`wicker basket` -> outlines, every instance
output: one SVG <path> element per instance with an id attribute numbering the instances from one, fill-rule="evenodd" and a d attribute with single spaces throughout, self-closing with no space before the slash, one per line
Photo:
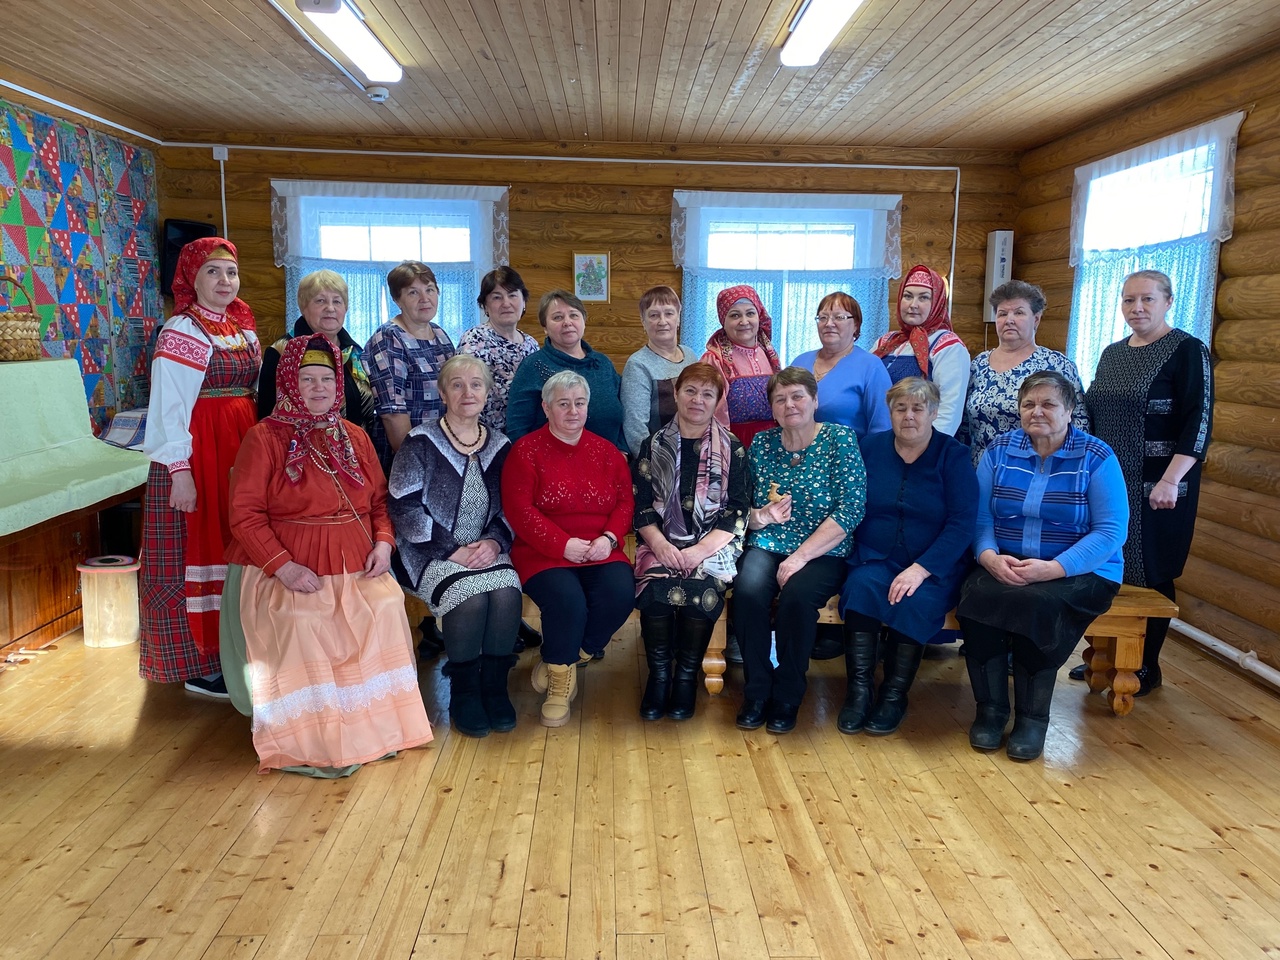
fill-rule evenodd
<path id="1" fill-rule="evenodd" d="M 40 359 L 42 353 L 40 343 L 40 323 L 31 299 L 22 285 L 11 277 L 0 275 L 0 282 L 7 282 L 22 293 L 28 304 L 27 311 L 10 310 L 0 314 L 0 361 L 24 361 Z"/>

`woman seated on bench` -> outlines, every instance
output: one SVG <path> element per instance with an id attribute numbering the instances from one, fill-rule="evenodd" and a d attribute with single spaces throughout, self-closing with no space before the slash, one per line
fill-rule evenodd
<path id="1" fill-rule="evenodd" d="M 941 402 L 938 385 L 917 376 L 899 380 L 886 393 L 892 430 L 868 434 L 860 444 L 867 477 L 866 516 L 856 531 L 841 603 L 846 638 L 847 697 L 836 726 L 847 735 L 864 730 L 880 736 L 896 731 L 906 714 L 908 693 L 929 640 L 942 628 L 947 612 L 954 607 L 962 581 L 971 563 L 969 555 L 977 509 L 977 486 L 966 445 L 933 428 Z M 881 625 L 888 633 L 884 678 L 872 710 L 872 693 Z"/>
<path id="2" fill-rule="evenodd" d="M 988 447 L 978 467 L 979 504 L 974 551 L 980 566 L 964 582 L 957 614 L 965 636 L 968 671 L 978 709 L 969 740 L 976 750 L 998 750 L 1009 714 L 1007 651 L 1012 648 L 1015 722 L 1008 739 L 1007 754 L 1013 760 L 1033 760 L 1042 754 L 1057 673 L 1091 622 L 1108 609 L 1121 584 L 1128 511 L 1126 490 L 1118 461 L 1110 447 L 1070 425 L 1077 394 L 1073 383 L 1055 371 L 1040 371 L 1025 378 L 1018 393 L 1022 427 L 999 436 Z"/>
<path id="3" fill-rule="evenodd" d="M 361 428 L 342 419 L 342 351 L 324 333 L 292 338 L 285 346 L 278 369 L 278 398 L 274 413 L 250 429 L 237 457 L 230 487 L 231 542 L 223 607 L 221 656 L 229 691 L 235 708 L 252 717 L 253 738 L 262 771 L 276 768 L 323 778 L 347 776 L 361 765 L 433 739 L 419 688 L 401 589 L 389 571 L 394 537 L 386 506 L 386 485 L 372 442 Z"/>
<path id="4" fill-rule="evenodd" d="M 641 442 L 632 470 L 635 499 L 637 605 L 649 674 L 639 713 L 643 719 L 688 719 L 694 715 L 698 671 L 716 621 L 724 607 L 724 594 L 736 574 L 736 561 L 741 552 L 749 503 L 749 473 L 744 446 L 714 416 L 726 385 L 718 369 L 701 362 L 686 367 L 674 382 L 676 413 L 672 420 Z"/>

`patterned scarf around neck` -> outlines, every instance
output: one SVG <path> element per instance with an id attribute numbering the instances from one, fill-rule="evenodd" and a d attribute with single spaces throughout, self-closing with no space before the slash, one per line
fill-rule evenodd
<path id="1" fill-rule="evenodd" d="M 650 450 L 650 480 L 653 492 L 653 508 L 662 520 L 661 526 L 666 537 L 679 548 L 698 542 L 710 531 L 728 502 L 732 449 L 731 433 L 713 418 L 702 437 L 693 488 L 692 531 L 686 528 L 680 493 L 682 437 L 675 417 L 654 435 Z M 736 559 L 742 549 L 741 538 L 736 538 L 700 565 L 703 574 L 728 582 L 736 574 Z M 642 577 L 660 563 L 642 537 L 638 537 L 636 560 L 637 577 Z"/>

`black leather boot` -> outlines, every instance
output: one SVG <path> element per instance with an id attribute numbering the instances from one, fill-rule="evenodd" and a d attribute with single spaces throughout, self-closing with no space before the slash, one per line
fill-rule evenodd
<path id="1" fill-rule="evenodd" d="M 675 635 L 675 666 L 667 716 L 674 720 L 692 719 L 695 711 L 699 672 L 715 624 L 713 620 L 681 614 L 676 626 Z"/>
<path id="2" fill-rule="evenodd" d="M 893 644 L 888 652 L 885 661 L 885 675 L 874 707 L 864 726 L 865 731 L 874 735 L 887 735 L 896 731 L 904 719 L 908 705 L 907 693 L 915 677 L 923 656 L 924 649 L 923 645 L 905 638 Z"/>
<path id="3" fill-rule="evenodd" d="M 671 613 L 664 616 L 650 616 L 642 611 L 640 617 L 642 635 L 648 668 L 648 677 L 640 708 L 640 718 L 647 720 L 661 719 L 667 712 L 672 688 L 673 636 L 675 629 L 675 617 Z"/>
<path id="4" fill-rule="evenodd" d="M 980 663 L 969 657 L 966 661 L 968 672 L 976 703 L 975 720 L 969 731 L 970 744 L 975 750 L 992 751 L 1001 747 L 1010 712 L 1006 656 L 1002 654 Z"/>
<path id="5" fill-rule="evenodd" d="M 508 732 L 516 727 L 517 716 L 508 691 L 508 676 L 518 659 L 515 654 L 497 656 L 483 655 L 481 662 L 481 696 L 482 704 L 492 730 L 498 732 Z"/>
<path id="6" fill-rule="evenodd" d="M 852 734 L 862 731 L 872 707 L 874 692 L 874 677 L 878 647 L 878 634 L 870 631 L 856 631 L 845 625 L 845 654 L 847 681 L 846 699 L 838 717 L 837 726 L 841 733 Z"/>
<path id="7" fill-rule="evenodd" d="M 471 737 L 482 738 L 490 733 L 490 724 L 481 699 L 481 658 L 463 662 L 447 661 L 441 670 L 450 680 L 449 717 L 455 731 Z"/>
<path id="8" fill-rule="evenodd" d="M 1050 710 L 1057 674 L 1056 669 L 1044 669 L 1033 673 L 1015 657 L 1014 664 L 1014 705 L 1015 721 L 1006 745 L 1007 754 L 1010 759 L 1020 761 L 1034 760 L 1042 755 L 1048 725 Z"/>
<path id="9" fill-rule="evenodd" d="M 522 649 L 531 649 L 540 646 L 542 642 L 542 636 L 540 632 L 535 629 L 523 620 L 521 620 L 518 631 L 518 641 Z"/>

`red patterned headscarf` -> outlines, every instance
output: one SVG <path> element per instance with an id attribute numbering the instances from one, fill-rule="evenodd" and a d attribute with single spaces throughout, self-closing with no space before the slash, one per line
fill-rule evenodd
<path id="1" fill-rule="evenodd" d="M 238 260 L 237 250 L 231 242 L 221 237 L 208 237 L 193 241 L 185 245 L 180 252 L 173 281 L 174 314 L 185 313 L 197 300 L 194 283 L 197 272 L 211 258 L 211 254 L 220 249 L 228 251 L 233 259 Z M 256 324 L 253 314 L 247 303 L 237 297 L 227 306 L 226 315 L 233 320 L 244 330 L 256 330 Z"/>
<path id="2" fill-rule="evenodd" d="M 949 300 L 947 283 L 941 275 L 925 265 L 918 265 L 911 268 L 902 281 L 897 309 L 898 330 L 886 334 L 878 340 L 873 352 L 877 356 L 886 356 L 902 344 L 909 341 L 923 375 L 927 377 L 929 368 L 929 335 L 940 330 L 952 331 L 949 313 Z M 927 287 L 932 291 L 931 310 L 924 323 L 913 327 L 906 325 L 902 316 L 901 290 L 910 285 Z"/>
<path id="3" fill-rule="evenodd" d="M 277 369 L 277 402 L 268 419 L 291 426 L 294 430 L 286 456 L 285 471 L 290 482 L 295 484 L 301 481 L 303 468 L 312 453 L 325 458 L 329 469 L 336 469 L 357 485 L 365 483 L 341 412 L 344 394 L 341 350 L 328 336 L 318 333 L 292 338 L 286 344 Z M 334 365 L 336 390 L 334 403 L 328 413 L 317 415 L 310 413 L 301 395 L 299 378 L 305 354 L 309 351 L 321 351 L 328 354 Z M 313 431 L 321 435 L 322 443 L 317 447 L 312 438 Z"/>
<path id="4" fill-rule="evenodd" d="M 707 343 L 707 350 L 713 352 L 722 358 L 732 370 L 732 351 L 734 344 L 722 327 L 731 306 L 743 299 L 754 305 L 759 316 L 759 328 L 757 336 L 757 345 L 765 351 L 773 370 L 777 372 L 780 368 L 780 360 L 771 344 L 772 320 L 763 305 L 756 291 L 750 285 L 735 285 L 719 292 L 716 299 L 717 312 L 722 328 L 712 334 Z"/>

